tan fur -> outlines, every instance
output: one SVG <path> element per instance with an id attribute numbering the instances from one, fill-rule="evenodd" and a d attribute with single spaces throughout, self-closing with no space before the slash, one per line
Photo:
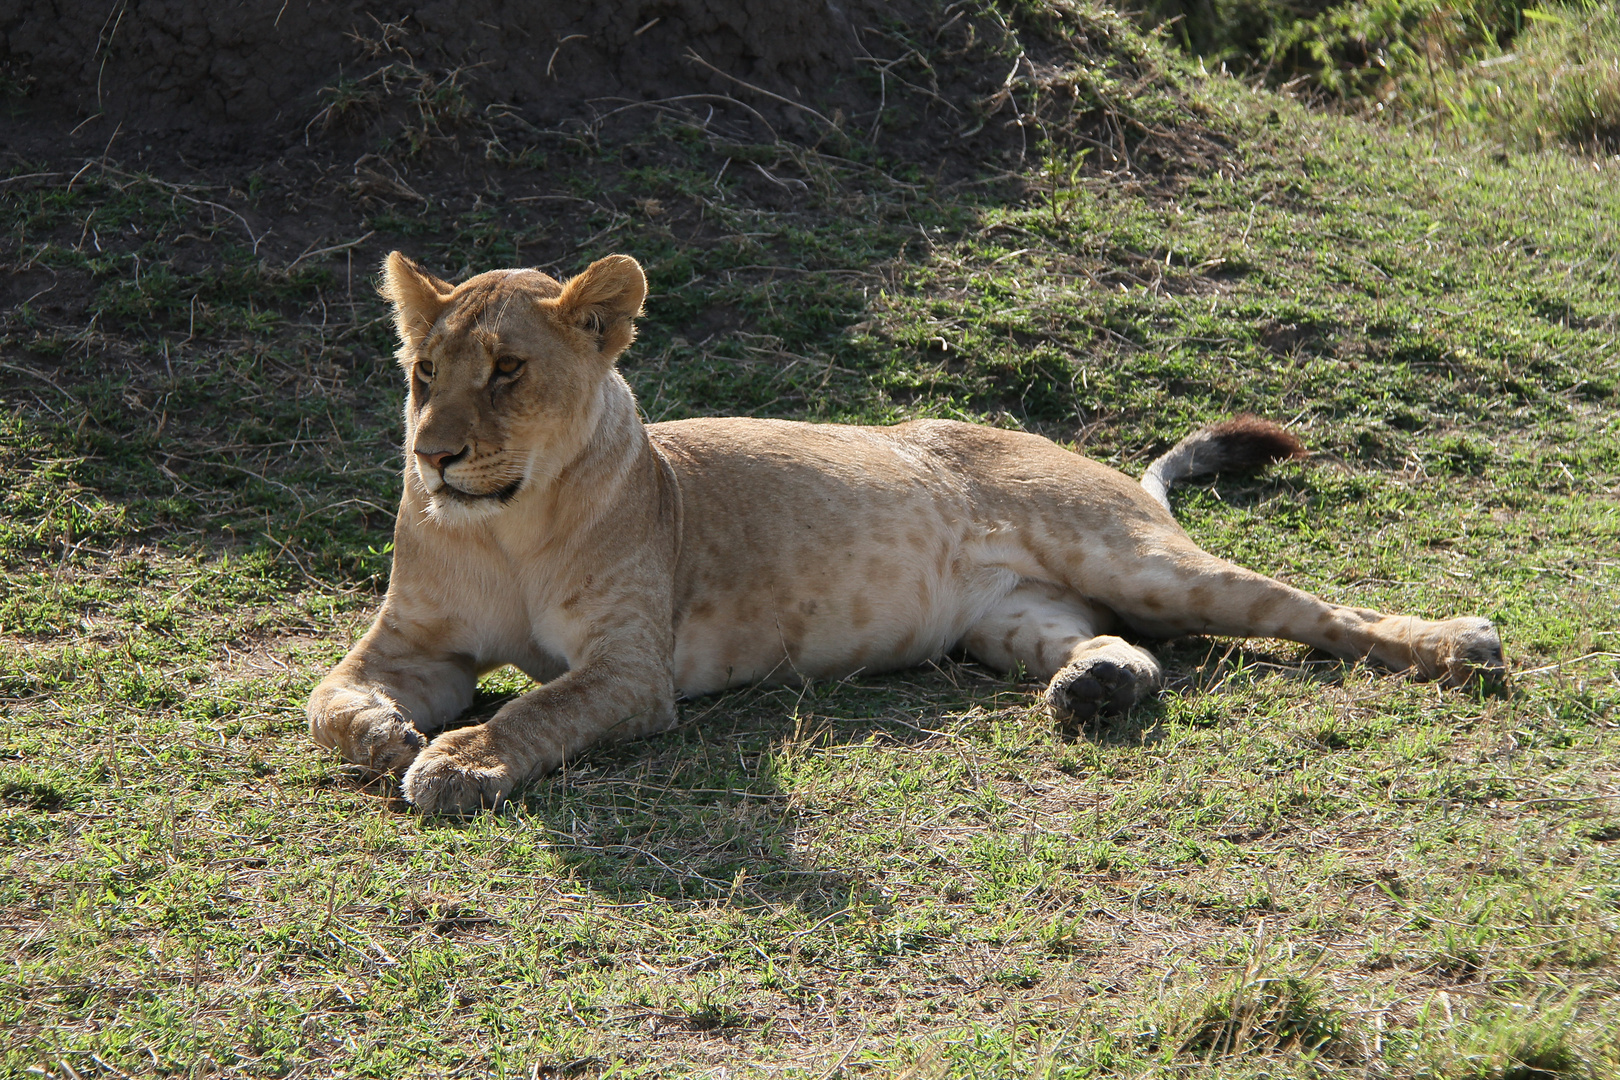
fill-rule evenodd
<path id="1" fill-rule="evenodd" d="M 939 420 L 876 428 L 734 418 L 643 425 L 614 361 L 630 342 L 647 286 L 635 260 L 613 255 L 564 284 L 529 269 L 488 272 L 452 288 L 395 252 L 385 266 L 382 291 L 394 304 L 407 380 L 405 480 L 389 592 L 372 628 L 312 694 L 308 710 L 314 740 L 375 769 L 403 771 L 405 796 L 424 810 L 456 812 L 499 803 L 513 788 L 600 740 L 647 735 L 674 721 L 676 699 L 759 681 L 829 678 L 914 665 L 959 646 L 986 663 L 1044 679 L 1047 708 L 1062 720 L 1124 709 L 1159 688 L 1163 676 L 1153 655 L 1109 632 L 1120 625 L 1151 636 L 1210 633 L 1292 638 L 1337 655 L 1456 682 L 1502 668 L 1496 631 L 1482 618 L 1434 622 L 1333 605 L 1202 552 L 1137 482 L 1035 436 Z M 437 733 L 470 705 L 479 674 L 511 663 L 541 683 L 481 725 Z"/>

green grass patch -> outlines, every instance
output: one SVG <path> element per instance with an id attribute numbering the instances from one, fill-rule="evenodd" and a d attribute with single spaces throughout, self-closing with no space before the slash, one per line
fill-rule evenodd
<path id="1" fill-rule="evenodd" d="M 1613 154 L 1620 142 L 1620 12 L 1600 0 L 1554 0 L 1543 5 L 1519 0 L 1328 0 L 1303 4 L 1264 0 L 1148 0 L 1140 5 L 1149 20 L 1161 21 L 1166 34 L 1206 60 L 1332 99 L 1349 108 L 1451 136 L 1521 148 L 1572 148 L 1597 156 Z"/>

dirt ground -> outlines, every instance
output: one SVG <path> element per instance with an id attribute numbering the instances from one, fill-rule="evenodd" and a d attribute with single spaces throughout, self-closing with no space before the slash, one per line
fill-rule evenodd
<path id="1" fill-rule="evenodd" d="M 1027 55 L 1004 21 L 958 4 L 861 0 L 649 0 L 621 5 L 480 0 L 468 3 L 308 3 L 209 5 L 122 0 L 57 0 L 53 3 L 0 6 L 0 67 L 8 94 L 8 146 L 39 152 L 41 128 L 60 128 L 98 147 L 118 132 L 116 155 L 148 154 L 204 168 L 376 140 L 402 87 L 423 91 L 440 121 L 482 119 L 546 128 L 564 124 L 646 120 L 658 106 L 729 121 L 763 137 L 816 141 L 838 131 L 871 132 L 873 143 L 933 144 L 936 152 L 974 160 L 997 148 L 999 125 L 980 125 L 974 110 L 1040 58 Z M 996 103 L 1017 119 L 1019 104 L 1003 95 Z"/>
<path id="2" fill-rule="evenodd" d="M 0 45 L 13 79 L 24 81 L 42 113 L 55 119 L 100 117 L 136 137 L 177 142 L 195 160 L 272 153 L 297 140 L 323 105 L 323 90 L 346 81 L 362 83 L 392 65 L 455 78 L 484 104 L 497 102 L 536 124 L 577 116 L 592 102 L 609 106 L 681 96 L 734 93 L 741 80 L 791 101 L 827 100 L 872 47 L 881 51 L 885 33 L 868 25 L 886 21 L 903 26 L 920 5 L 749 0 L 648 0 L 619 6 L 583 3 L 535 4 L 509 0 L 416 4 L 359 2 L 207 5 L 129 0 L 60 0 L 13 9 L 0 32 Z M 768 99 L 755 108 L 794 127 L 791 106 Z"/>
<path id="3" fill-rule="evenodd" d="M 1059 144 L 1087 152 L 1086 165 L 1152 184 L 1183 171 L 1203 171 L 1224 152 L 1219 140 L 1184 123 L 1166 131 L 1128 119 L 1133 89 L 1160 81 L 1154 65 L 1120 55 L 1103 22 L 1068 22 L 1059 8 L 1011 24 L 989 7 L 931 0 L 649 0 L 621 5 L 474 0 L 466 3 L 310 3 L 203 5 L 147 0 L 55 0 L 0 8 L 0 167 L 50 184 L 81 172 L 170 186 L 210 225 L 225 221 L 264 268 L 324 267 L 353 281 L 396 245 L 422 252 L 472 215 L 489 212 L 525 262 L 572 273 L 586 239 L 603 226 L 571 211 L 630 213 L 638 176 L 692 166 L 694 146 L 712 174 L 726 172 L 729 198 L 763 211 L 796 206 L 814 178 L 802 167 L 805 152 L 915 180 L 1024 185 L 1018 165 Z M 76 269 L 49 277 L 20 256 L 0 279 L 0 305 L 32 301 L 36 315 L 64 329 L 89 323 L 98 283 Z M 692 246 L 717 242 L 723 236 L 697 196 L 665 193 L 651 212 Z M 158 253 L 178 273 L 216 256 L 210 246 L 180 243 Z M 136 254 L 138 236 L 98 237 L 103 254 Z M 1075 59 L 1091 55 L 1105 94 L 1075 75 Z M 488 269 L 494 264 L 467 259 L 444 274 Z"/>
<path id="4" fill-rule="evenodd" d="M 72 176 L 90 163 L 185 187 L 202 217 L 230 216 L 264 265 L 373 265 L 400 239 L 370 225 L 385 217 L 419 246 L 440 220 L 457 220 L 474 203 L 528 198 L 529 217 L 568 192 L 613 190 L 626 168 L 655 168 L 672 149 L 648 130 L 685 125 L 703 142 L 731 147 L 829 146 L 843 153 L 930 163 L 930 173 L 976 174 L 1029 147 L 1017 100 L 1000 89 L 1024 53 L 1011 29 L 922 0 L 899 3 L 753 0 L 652 0 L 622 5 L 476 0 L 470 3 L 310 3 L 206 5 L 128 0 L 0 4 L 0 153 L 9 172 Z M 88 320 L 92 284 L 68 274 L 38 304 L 44 316 L 64 325 Z M 795 182 L 770 171 L 768 160 L 737 193 L 765 208 L 792 199 Z M 536 264 L 562 262 L 582 237 L 564 226 L 524 249 Z M 35 296 L 38 274 L 13 272 L 0 285 L 0 301 L 9 306 Z M 164 254 L 182 271 L 191 255 L 180 244 Z M 706 240 L 694 216 L 692 243 Z M 669 206 L 671 222 L 689 208 Z"/>

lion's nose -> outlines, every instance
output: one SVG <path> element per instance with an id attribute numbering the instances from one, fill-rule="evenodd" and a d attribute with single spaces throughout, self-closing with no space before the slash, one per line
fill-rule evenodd
<path id="1" fill-rule="evenodd" d="M 467 446 L 457 451 L 424 451 L 418 448 L 415 452 L 418 457 L 427 463 L 429 467 L 437 471 L 441 471 L 449 465 L 459 461 L 467 455 L 468 451 Z"/>

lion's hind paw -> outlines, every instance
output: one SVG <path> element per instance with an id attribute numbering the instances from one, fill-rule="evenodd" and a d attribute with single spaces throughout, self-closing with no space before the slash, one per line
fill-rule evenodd
<path id="1" fill-rule="evenodd" d="M 1449 631 L 1445 654 L 1442 658 L 1443 676 L 1450 685 L 1460 686 L 1478 682 L 1488 687 L 1505 686 L 1509 673 L 1498 631 L 1489 620 L 1477 617 L 1451 619 L 1442 626 Z"/>
<path id="2" fill-rule="evenodd" d="M 1083 726 L 1104 717 L 1122 714 L 1158 689 L 1159 679 L 1156 665 L 1131 662 L 1135 658 L 1101 655 L 1084 657 L 1067 665 L 1054 676 L 1043 695 L 1045 705 L 1052 718 L 1061 724 Z"/>

